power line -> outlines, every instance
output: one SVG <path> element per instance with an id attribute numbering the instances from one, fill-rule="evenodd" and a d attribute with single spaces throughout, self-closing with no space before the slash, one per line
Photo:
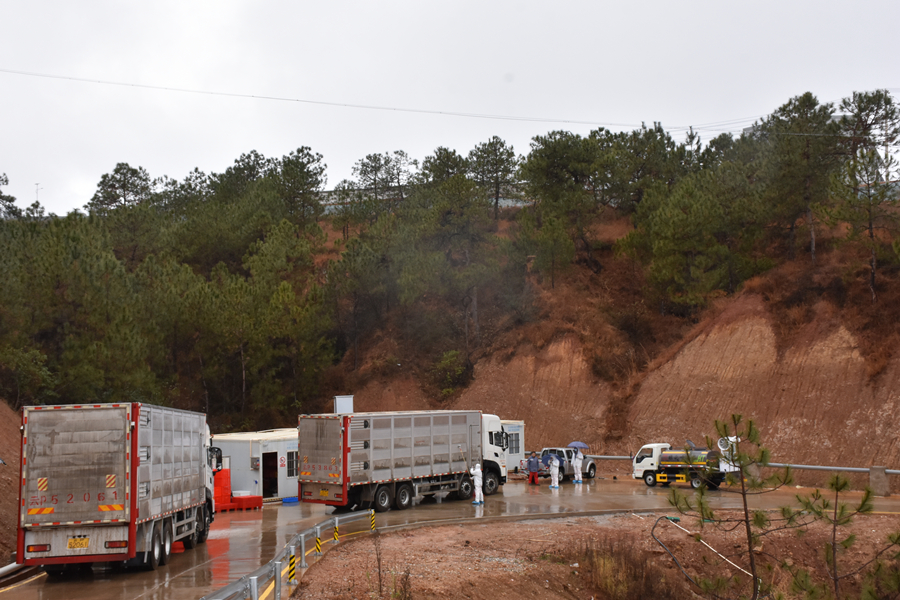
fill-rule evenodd
<path id="1" fill-rule="evenodd" d="M 323 106 L 349 108 L 416 114 L 422 114 L 509 121 L 576 124 L 611 128 L 637 128 L 645 126 L 631 123 L 614 123 L 543 117 L 531 117 L 448 111 L 335 102 L 275 96 L 204 90 L 85 78 L 0 68 L 0 72 L 14 75 L 125 87 L 192 94 L 297 103 Z M 668 131 L 672 132 L 692 130 L 709 133 L 742 133 L 735 128 L 743 130 L 742 123 L 753 122 L 768 115 L 716 121 L 690 126 L 679 126 L 669 127 Z M 782 135 L 833 136 L 831 134 L 780 133 Z M 885 88 L 889 90 L 895 90 L 900 88 Z"/>
<path id="2" fill-rule="evenodd" d="M 298 103 L 325 106 L 407 113 L 436 115 L 497 120 L 575 124 L 605 127 L 623 127 L 627 128 L 640 127 L 636 124 L 614 123 L 543 117 L 529 117 L 433 110 L 323 101 L 297 98 L 204 90 L 104 80 L 22 71 L 0 68 L 0 72 L 24 76 L 126 87 L 193 94 Z"/>

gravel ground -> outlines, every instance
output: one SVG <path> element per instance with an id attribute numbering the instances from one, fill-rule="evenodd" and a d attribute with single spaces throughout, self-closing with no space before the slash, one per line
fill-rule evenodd
<path id="1" fill-rule="evenodd" d="M 510 600 L 522 598 L 599 599 L 608 597 L 591 584 L 583 568 L 578 566 L 579 550 L 589 543 L 605 540 L 635 547 L 655 573 L 686 597 L 692 597 L 691 587 L 665 550 L 652 539 L 649 532 L 660 515 L 623 514 L 613 516 L 494 522 L 422 528 L 357 538 L 335 547 L 305 573 L 293 595 L 293 599 L 464 598 L 484 600 Z M 714 549 L 743 568 L 747 559 L 735 555 L 743 546 L 743 529 L 728 531 L 707 525 L 701 530 L 695 519 L 682 518 L 680 524 L 687 532 L 663 520 L 656 529 L 657 536 L 669 547 L 692 577 L 740 576 L 740 572 L 695 539 L 699 533 Z M 793 529 L 765 537 L 755 551 L 761 562 L 807 566 L 822 575 L 822 543 L 831 532 L 817 524 L 800 537 Z M 900 529 L 897 516 L 873 515 L 857 518 L 852 528 L 858 537 L 856 544 L 842 558 L 842 572 L 849 572 L 870 558 L 874 548 L 882 546 L 888 532 Z M 789 592 L 790 574 L 779 567 L 768 577 L 782 592 Z M 847 593 L 857 592 L 861 577 L 850 577 L 842 584 Z"/>

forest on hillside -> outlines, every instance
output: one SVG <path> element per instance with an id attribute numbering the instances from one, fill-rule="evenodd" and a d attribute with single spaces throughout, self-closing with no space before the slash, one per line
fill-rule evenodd
<path id="1" fill-rule="evenodd" d="M 817 232 L 836 228 L 858 258 L 872 302 L 877 302 L 883 272 L 897 269 L 900 247 L 896 150 L 900 142 L 900 111 L 888 91 L 855 93 L 837 105 L 821 104 L 811 92 L 793 98 L 737 137 L 725 133 L 704 144 L 694 131 L 678 142 L 659 124 L 619 134 L 600 128 L 585 136 L 559 130 L 536 136 L 523 156 L 497 136 L 463 154 L 441 146 L 420 162 L 401 150 L 365 156 L 355 164 L 354 177 L 327 189 L 325 158 L 304 146 L 279 159 L 248 152 L 219 174 L 193 171 L 180 181 L 123 163 L 102 175 L 83 212 L 49 216 L 37 202 L 23 211 L 0 189 L 0 392 L 15 409 L 25 404 L 142 401 L 206 411 L 222 429 L 264 428 L 288 422 L 323 393 L 326 373 L 338 363 L 357 369 L 369 345 L 389 324 L 407 356 L 426 366 L 435 394 L 452 394 L 471 374 L 473 353 L 487 343 L 482 330 L 486 317 L 501 315 L 514 326 L 535 319 L 537 288 L 551 293 L 574 265 L 603 278 L 605 256 L 626 257 L 640 267 L 646 307 L 687 320 L 715 298 L 735 293 L 743 282 L 799 255 L 817 261 Z M 597 235 L 597 224 L 611 215 L 629 219 L 631 231 L 612 247 Z"/>

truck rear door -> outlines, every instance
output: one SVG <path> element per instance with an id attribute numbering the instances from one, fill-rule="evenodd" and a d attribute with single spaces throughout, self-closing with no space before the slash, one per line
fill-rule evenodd
<path id="1" fill-rule="evenodd" d="M 298 478 L 299 488 L 298 492 L 300 501 L 343 506 L 347 503 L 346 486 L 343 457 L 345 452 L 344 418 L 338 415 L 332 416 L 300 416 L 298 423 L 298 451 L 299 467 Z"/>
<path id="2" fill-rule="evenodd" d="M 35 534 L 57 527 L 92 526 L 91 533 L 82 533 L 74 537 L 54 536 L 50 556 L 59 556 L 110 553 L 104 542 L 108 534 L 96 527 L 104 525 L 126 525 L 130 516 L 131 439 L 130 418 L 131 404 L 118 405 L 39 407 L 26 407 L 23 412 L 22 477 L 20 484 L 19 521 L 23 531 Z"/>

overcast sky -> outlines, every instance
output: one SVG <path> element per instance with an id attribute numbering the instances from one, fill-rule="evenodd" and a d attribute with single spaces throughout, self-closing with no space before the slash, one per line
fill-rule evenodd
<path id="1" fill-rule="evenodd" d="M 419 161 L 440 145 L 464 153 L 496 134 L 526 155 L 531 137 L 559 128 L 583 134 L 601 125 L 618 132 L 658 120 L 680 141 L 685 127 L 694 125 L 707 141 L 722 131 L 738 131 L 795 96 L 811 90 L 822 102 L 837 101 L 853 92 L 887 88 L 900 100 L 900 1 L 661 2 L 279 2 L 49 2 L 0 0 L 0 169 L 11 181 L 3 191 L 16 197 L 22 208 L 38 199 L 50 211 L 61 215 L 87 204 L 101 176 L 122 162 L 181 180 L 195 167 L 207 173 L 224 171 L 242 153 L 254 150 L 278 158 L 303 145 L 324 156 L 329 187 L 352 175 L 352 165 L 367 154 L 402 149 Z M 492 118 L 457 117 L 447 113 L 481 114 Z M 154 88 L 177 88 L 205 93 L 191 93 Z"/>

